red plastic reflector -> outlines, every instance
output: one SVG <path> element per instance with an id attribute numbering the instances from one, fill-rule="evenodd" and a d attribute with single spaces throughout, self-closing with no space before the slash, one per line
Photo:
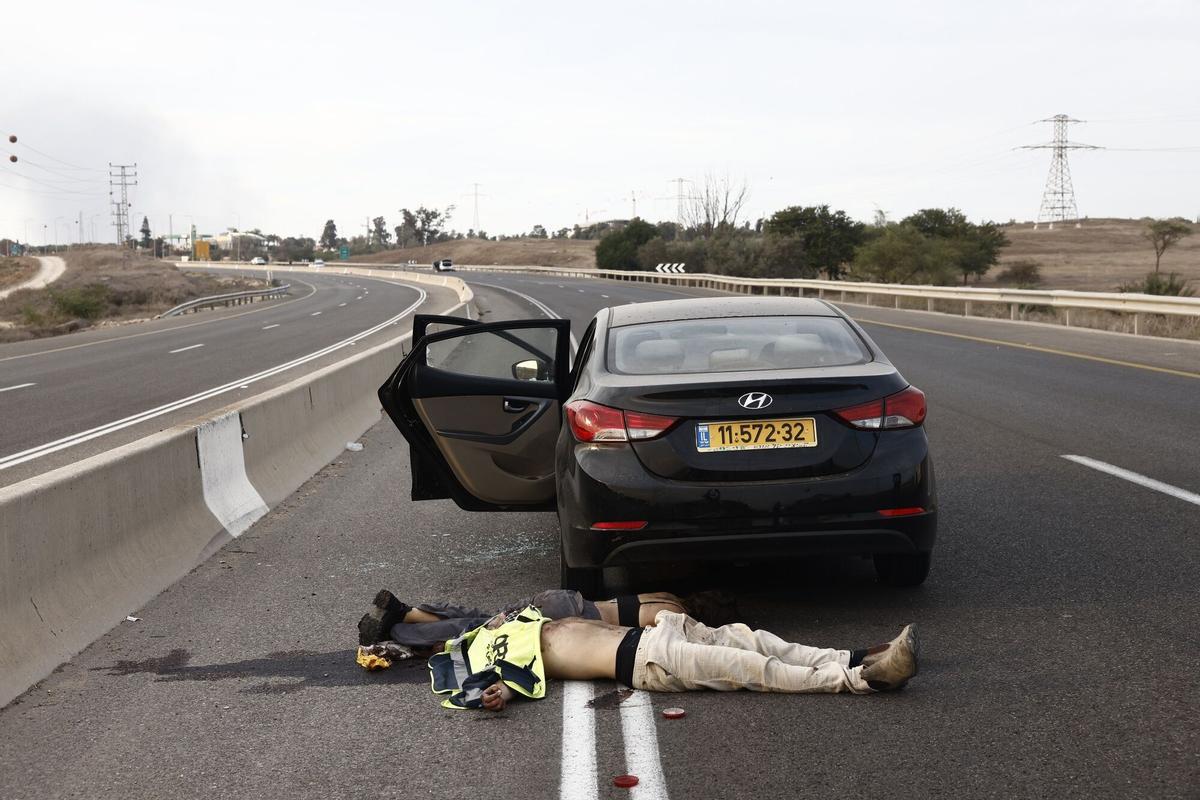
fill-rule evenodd
<path id="1" fill-rule="evenodd" d="M 926 415 L 925 394 L 915 387 L 910 386 L 905 389 L 882 399 L 834 411 L 835 415 L 856 428 L 871 430 L 910 428 L 922 425 Z"/>
<path id="2" fill-rule="evenodd" d="M 604 522 L 596 522 L 590 527 L 594 530 L 639 530 L 643 529 L 648 525 L 647 521 L 608 521 Z"/>
<path id="3" fill-rule="evenodd" d="M 616 787 L 623 788 L 631 788 L 637 786 L 639 782 L 638 777 L 633 775 L 620 775 L 613 778 L 613 783 Z"/>
<path id="4" fill-rule="evenodd" d="M 680 719 L 686 716 L 686 712 L 683 708 L 675 707 L 667 708 L 662 711 L 662 716 L 667 719 Z"/>
<path id="5" fill-rule="evenodd" d="M 626 429 L 630 439 L 637 441 L 653 439 L 667 431 L 677 422 L 679 418 L 632 411 L 624 411 Z"/>
<path id="6" fill-rule="evenodd" d="M 893 517 L 906 516 L 924 513 L 925 509 L 921 507 L 906 507 L 902 508 L 887 509 L 878 511 L 879 514 L 886 517 Z"/>
<path id="7" fill-rule="evenodd" d="M 570 427 L 576 439 L 582 442 L 598 442 L 627 441 L 623 411 L 587 401 L 577 401 L 567 405 L 565 409 Z"/>

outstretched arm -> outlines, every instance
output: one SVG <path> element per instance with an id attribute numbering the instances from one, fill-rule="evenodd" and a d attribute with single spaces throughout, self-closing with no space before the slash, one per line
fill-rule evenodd
<path id="1" fill-rule="evenodd" d="M 506 706 L 508 701 L 514 697 L 514 693 L 506 684 L 499 680 L 484 690 L 482 697 L 482 705 L 486 710 L 495 711 L 502 711 Z"/>

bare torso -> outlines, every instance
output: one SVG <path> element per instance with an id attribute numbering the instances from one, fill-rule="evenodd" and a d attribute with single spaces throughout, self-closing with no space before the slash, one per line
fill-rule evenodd
<path id="1" fill-rule="evenodd" d="M 601 621 L 571 618 L 546 622 L 541 631 L 542 652 L 547 678 L 580 680 L 614 678 L 617 648 L 629 629 Z"/>

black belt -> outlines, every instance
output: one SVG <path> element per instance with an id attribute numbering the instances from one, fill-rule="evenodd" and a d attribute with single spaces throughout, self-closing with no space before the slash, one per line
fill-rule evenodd
<path id="1" fill-rule="evenodd" d="M 617 681 L 631 688 L 635 688 L 633 682 L 634 664 L 637 650 L 639 646 L 641 637 L 644 629 L 635 626 L 629 630 L 619 644 L 616 654 L 615 677 Z"/>

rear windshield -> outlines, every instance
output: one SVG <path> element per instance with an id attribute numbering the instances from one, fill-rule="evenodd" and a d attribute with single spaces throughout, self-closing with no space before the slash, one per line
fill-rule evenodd
<path id="1" fill-rule="evenodd" d="M 836 317 L 799 316 L 778 316 L 684 320 L 615 327 L 609 334 L 607 359 L 609 370 L 621 374 L 644 375 L 786 369 L 844 366 L 870 362 L 871 355 L 859 337 L 843 319 Z"/>

